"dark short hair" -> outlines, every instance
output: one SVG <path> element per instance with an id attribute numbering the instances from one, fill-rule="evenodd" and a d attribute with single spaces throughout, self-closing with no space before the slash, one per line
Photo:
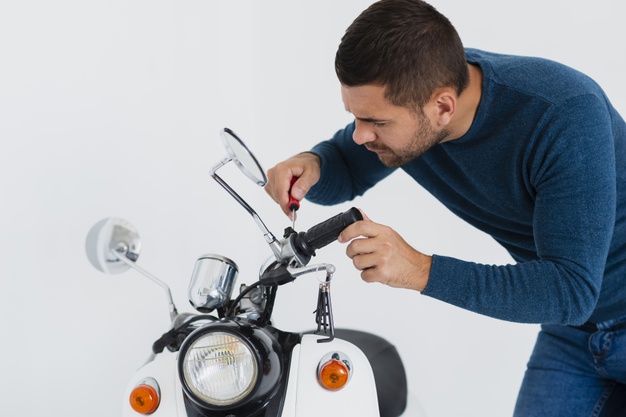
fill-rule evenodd
<path id="1" fill-rule="evenodd" d="M 458 95 L 468 86 L 469 76 L 464 48 L 457 32 L 449 20 L 428 3 L 418 0 L 382 0 L 373 4 L 359 15 L 346 31 L 336 54 L 335 69 L 340 82 L 346 86 L 359 86 L 369 84 L 386 86 L 385 96 L 390 102 L 398 106 L 422 108 L 428 101 L 437 88 L 452 87 Z"/>

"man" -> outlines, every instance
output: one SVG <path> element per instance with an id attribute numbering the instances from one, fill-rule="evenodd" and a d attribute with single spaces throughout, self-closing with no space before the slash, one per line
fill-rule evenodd
<path id="1" fill-rule="evenodd" d="M 626 415 L 626 125 L 597 84 L 584 75 L 562 65 L 542 59 L 501 55 L 464 48 L 452 24 L 431 6 L 419 0 L 381 0 L 364 11 L 347 30 L 336 53 L 336 71 L 340 81 L 343 103 L 356 120 L 330 139 L 271 168 L 266 189 L 287 215 L 289 194 L 323 204 L 340 203 L 360 195 L 396 169 L 402 169 L 461 218 L 489 234 L 508 250 L 517 264 L 502 266 L 482 265 L 438 255 L 427 256 L 409 245 L 396 231 L 365 218 L 342 231 L 339 241 L 349 242 L 346 251 L 364 280 L 410 289 L 475 312 L 508 321 L 543 324 L 520 391 L 515 412 L 519 416 L 567 416 Z M 290 191 L 291 177 L 298 177 Z"/>

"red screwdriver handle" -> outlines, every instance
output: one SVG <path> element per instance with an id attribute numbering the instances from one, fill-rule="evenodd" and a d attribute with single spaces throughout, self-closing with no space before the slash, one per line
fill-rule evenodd
<path id="1" fill-rule="evenodd" d="M 289 194 L 289 206 L 288 206 L 291 211 L 296 211 L 298 210 L 300 206 L 300 202 L 291 195 L 291 188 L 298 178 L 294 176 L 291 180 Z"/>

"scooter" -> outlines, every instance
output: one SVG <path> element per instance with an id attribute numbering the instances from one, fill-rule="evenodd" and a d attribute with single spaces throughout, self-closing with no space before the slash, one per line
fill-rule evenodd
<path id="1" fill-rule="evenodd" d="M 123 417 L 143 415 L 179 417 L 311 417 L 329 414 L 345 416 L 378 417 L 421 416 L 423 412 L 417 403 L 407 407 L 407 379 L 402 361 L 394 346 L 379 336 L 357 330 L 335 329 L 330 292 L 330 286 L 335 267 L 327 263 L 308 265 L 315 251 L 335 241 L 345 227 L 362 219 L 360 211 L 353 207 L 301 233 L 287 227 L 282 239 L 276 238 L 249 204 L 217 174 L 218 170 L 232 160 L 250 180 L 262 186 L 268 181 L 264 170 L 245 144 L 231 129 L 221 130 L 221 138 L 228 155 L 212 167 L 211 176 L 254 218 L 273 254 L 261 267 L 258 281 L 250 285 L 241 284 L 237 297 L 232 296 L 239 269 L 234 261 L 216 254 L 202 255 L 196 262 L 189 285 L 189 301 L 198 313 L 178 313 L 167 284 L 136 264 L 142 247 L 139 234 L 132 224 L 120 218 L 106 218 L 95 224 L 88 233 L 86 241 L 87 257 L 94 267 L 107 274 L 117 274 L 132 268 L 161 286 L 167 294 L 172 327 L 154 342 L 149 359 L 132 377 L 127 387 L 123 408 Z M 283 331 L 273 325 L 272 314 L 279 287 L 307 276 L 324 276 L 319 285 L 314 330 L 297 333 Z"/>

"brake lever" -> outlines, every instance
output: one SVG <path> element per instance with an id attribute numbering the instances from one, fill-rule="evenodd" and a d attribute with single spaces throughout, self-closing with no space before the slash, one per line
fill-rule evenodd
<path id="1" fill-rule="evenodd" d="M 330 294 L 330 284 L 331 276 L 329 273 L 324 282 L 320 282 L 318 295 L 317 308 L 314 312 L 316 316 L 317 329 L 315 333 L 316 334 L 323 330 L 324 334 L 327 334 L 327 330 L 329 333 L 329 337 L 322 339 L 318 339 L 316 343 L 324 343 L 331 342 L 335 337 L 333 316 L 331 299 Z"/>

